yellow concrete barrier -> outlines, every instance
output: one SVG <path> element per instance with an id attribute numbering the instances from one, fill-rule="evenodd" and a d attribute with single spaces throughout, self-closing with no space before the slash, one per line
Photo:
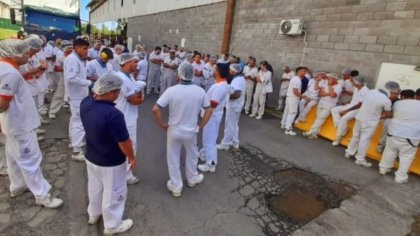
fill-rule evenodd
<path id="1" fill-rule="evenodd" d="M 368 157 L 379 162 L 381 158 L 381 154 L 377 152 L 376 148 L 379 142 L 380 137 L 382 128 L 382 124 L 380 123 L 372 139 L 371 143 L 367 152 L 367 157 Z M 320 131 L 319 136 L 320 136 L 329 140 L 332 141 L 335 139 L 336 134 L 336 130 L 333 124 L 332 116 L 329 117 L 324 124 Z M 315 120 L 316 116 L 316 107 L 314 107 L 308 115 L 306 122 L 302 122 L 294 126 L 303 131 L 308 131 L 312 125 Z M 415 159 L 410 167 L 410 171 L 415 174 L 420 175 L 420 152 L 418 149 Z M 346 147 L 349 143 L 352 136 L 353 127 L 355 120 L 349 122 L 348 128 L 349 126 L 349 131 L 342 141 L 341 144 Z M 344 150 L 343 155 L 344 157 Z"/>

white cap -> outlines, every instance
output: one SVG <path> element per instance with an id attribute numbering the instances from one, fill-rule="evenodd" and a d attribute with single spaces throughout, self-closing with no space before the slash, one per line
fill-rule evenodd
<path id="1" fill-rule="evenodd" d="M 28 44 L 31 49 L 41 49 L 42 47 L 43 41 L 38 37 L 34 37 L 32 36 L 25 39 L 25 40 Z"/>
<path id="2" fill-rule="evenodd" d="M 23 40 L 15 39 L 6 39 L 0 41 L 0 56 L 1 58 L 10 57 L 19 57 L 24 56 L 22 55 L 27 52 L 31 49 L 30 48 L 27 42 Z"/>
<path id="3" fill-rule="evenodd" d="M 129 53 L 124 53 L 120 55 L 119 60 L 119 64 L 122 65 L 126 64 L 128 62 L 135 60 L 139 61 L 139 58 L 133 54 Z"/>
<path id="4" fill-rule="evenodd" d="M 117 75 L 109 73 L 102 76 L 96 81 L 94 86 L 93 88 L 93 92 L 98 95 L 102 95 L 109 92 L 120 89 L 123 83 L 122 81 Z"/>
<path id="5" fill-rule="evenodd" d="M 188 63 L 183 63 L 179 66 L 178 70 L 178 74 L 181 79 L 182 80 L 187 81 L 191 81 L 193 77 L 194 73 L 194 70 L 192 65 Z"/>

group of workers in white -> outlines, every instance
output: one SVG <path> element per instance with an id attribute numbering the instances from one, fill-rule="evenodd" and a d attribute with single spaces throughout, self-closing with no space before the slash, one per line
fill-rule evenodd
<path id="1" fill-rule="evenodd" d="M 43 36 L 31 35 L 25 39 L 8 39 L 0 41 L 0 124 L 6 139 L 6 154 L 7 170 L 10 180 L 10 197 L 17 197 L 29 190 L 34 195 L 36 204 L 49 208 L 58 208 L 64 201 L 51 195 L 51 186 L 43 176 L 41 167 L 42 155 L 38 142 L 43 131 L 39 129 L 41 123 L 47 124 L 46 114 L 51 119 L 55 119 L 58 111 L 68 103 L 70 108 L 69 135 L 73 161 L 86 162 L 88 177 L 88 224 L 95 224 L 103 217 L 105 235 L 112 235 L 128 231 L 134 223 L 131 219 L 123 219 L 128 184 L 136 184 L 140 180 L 131 172 L 136 168 L 137 132 L 139 105 L 144 102 L 145 94 L 156 93 L 160 96 L 152 110 L 156 121 L 167 134 L 167 161 L 169 176 L 166 186 L 174 197 L 181 197 L 184 184 L 180 170 L 181 148 L 186 150 L 186 175 L 188 187 L 193 187 L 204 181 L 204 175 L 198 172 L 215 172 L 218 161 L 218 150 L 239 149 L 239 120 L 242 112 L 259 120 L 263 118 L 267 94 L 273 92 L 271 64 L 263 60 L 257 68 L 255 58 L 250 57 L 246 65 L 236 58 L 225 55 L 221 58 L 195 53 L 188 53 L 182 48 L 173 50 L 159 47 L 149 54 L 138 44 L 132 53 L 124 53 L 126 47 L 118 44 L 111 48 L 96 40 L 92 48 L 87 40 L 80 38 L 70 41 L 58 40 L 50 45 Z M 338 81 L 337 74 L 320 72 L 310 78 L 307 67 L 298 67 L 295 74 L 286 66 L 280 91 L 279 108 L 285 107 L 281 124 L 287 135 L 296 135 L 292 127 L 294 123 L 305 121 L 310 110 L 317 105 L 317 119 L 309 131 L 303 134 L 310 138 L 316 138 L 321 127 L 328 116 L 332 113 L 337 131 L 337 138 L 332 145 L 338 146 L 347 132 L 347 122 L 353 118 L 357 120 L 353 132 L 353 137 L 345 154 L 347 158 L 356 155 L 356 164 L 368 167 L 372 165 L 365 160 L 366 149 L 380 120 L 384 123 L 384 154 L 379 166 L 381 174 L 389 172 L 398 156 L 401 162 L 394 181 L 401 183 L 408 181 L 407 173 L 420 142 L 420 101 L 415 100 L 415 92 L 407 89 L 401 92 L 397 83 L 389 81 L 383 90 L 369 90 L 361 76 L 351 76 L 351 71 L 345 71 L 342 83 Z M 224 137 L 218 145 L 217 140 L 224 112 L 225 116 Z M 54 91 L 49 109 L 44 105 L 46 91 Z M 161 109 L 169 109 L 168 123 L 161 115 Z M 202 130 L 202 150 L 198 149 L 197 136 Z M 302 81 L 307 78 L 307 89 L 302 92 Z"/>

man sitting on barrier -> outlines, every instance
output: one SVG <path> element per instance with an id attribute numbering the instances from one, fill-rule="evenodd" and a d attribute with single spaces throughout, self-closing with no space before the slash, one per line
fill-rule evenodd
<path id="1" fill-rule="evenodd" d="M 394 165 L 395 159 L 399 156 L 399 167 L 395 174 L 395 182 L 400 184 L 408 182 L 408 176 L 407 174 L 414 159 L 420 143 L 420 101 L 414 99 L 416 93 L 412 90 L 405 90 L 401 92 L 401 100 L 396 102 L 393 107 L 393 117 L 389 123 L 385 149 L 381 160 L 379 164 L 380 169 L 379 170 L 381 175 L 386 175 Z"/>
<path id="2" fill-rule="evenodd" d="M 359 111 L 356 117 L 356 122 L 353 129 L 353 136 L 345 153 L 345 157 L 348 158 L 355 155 L 356 159 L 355 164 L 370 168 L 372 164 L 366 161 L 365 156 L 370 143 L 379 123 L 380 119 L 386 119 L 392 117 L 392 105 L 391 100 L 399 96 L 400 91 L 398 83 L 390 81 L 385 84 L 385 89 L 374 90 L 370 90 L 367 94 Z"/>
<path id="3" fill-rule="evenodd" d="M 330 114 L 332 108 L 336 106 L 339 98 L 342 91 L 342 87 L 338 84 L 337 79 L 337 74 L 327 74 L 328 81 L 321 89 L 319 93 L 320 98 L 317 109 L 317 116 L 311 128 L 308 132 L 304 132 L 303 135 L 311 139 L 315 139 L 318 138 L 318 134 L 322 126 Z"/>
<path id="4" fill-rule="evenodd" d="M 343 138 L 346 134 L 348 130 L 347 128 L 348 122 L 354 118 L 357 114 L 369 89 L 365 85 L 365 80 L 361 75 L 351 79 L 355 88 L 353 94 L 350 104 L 334 107 L 331 111 L 335 129 L 337 127 L 336 138 L 332 144 L 334 146 L 338 146 Z"/>
<path id="5" fill-rule="evenodd" d="M 315 78 L 309 81 L 307 90 L 302 96 L 302 98 L 299 103 L 299 115 L 297 120 L 296 118 L 295 124 L 306 121 L 307 116 L 313 107 L 317 105 L 319 101 L 319 93 L 320 89 L 326 82 L 327 77 L 325 72 L 317 72 L 319 73 L 315 73 Z"/>

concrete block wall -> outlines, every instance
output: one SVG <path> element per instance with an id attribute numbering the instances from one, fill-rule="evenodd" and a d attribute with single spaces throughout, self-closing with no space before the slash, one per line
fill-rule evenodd
<path id="1" fill-rule="evenodd" d="M 305 57 L 303 64 L 315 70 L 321 69 L 339 73 L 346 68 L 354 68 L 359 70 L 367 79 L 370 86 L 374 86 L 382 62 L 388 62 L 420 65 L 420 0 L 290 0 L 238 0 L 236 6 L 232 39 L 231 51 L 244 58 L 251 54 L 259 60 L 267 59 L 275 67 L 275 93 L 269 97 L 268 104 L 275 107 L 277 103 L 278 80 L 281 74 L 281 68 L 287 65 L 295 67 L 301 63 L 304 49 L 303 36 L 296 37 L 279 35 L 280 20 L 300 18 L 304 20 L 307 34 L 307 45 Z"/>
<path id="2" fill-rule="evenodd" d="M 138 35 L 141 35 L 141 44 L 145 44 L 148 50 L 153 50 L 154 46 L 166 44 L 173 47 L 174 44 L 181 45 L 181 39 L 186 38 L 186 48 L 193 50 L 194 49 L 205 52 L 219 52 L 221 47 L 223 34 L 226 6 L 226 2 L 221 2 L 197 7 L 189 8 L 130 18 L 128 20 L 128 36 L 133 38 L 133 44 L 138 43 Z M 178 33 L 175 32 L 178 28 Z"/>

